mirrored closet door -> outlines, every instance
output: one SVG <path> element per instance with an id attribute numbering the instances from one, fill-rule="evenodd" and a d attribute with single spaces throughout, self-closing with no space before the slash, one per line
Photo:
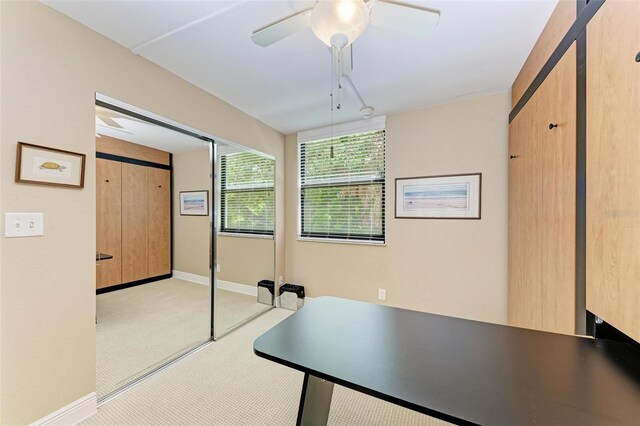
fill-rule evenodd
<path id="1" fill-rule="evenodd" d="M 271 308 L 274 303 L 275 248 L 274 244 L 275 218 L 275 160 L 268 155 L 227 143 L 216 143 L 216 209 L 218 213 L 216 223 L 215 255 L 216 271 L 214 322 L 215 337 L 219 338 L 241 325 Z"/>
<path id="2" fill-rule="evenodd" d="M 212 143 L 149 122 L 122 112 L 98 105 L 96 109 L 96 285 L 97 395 L 101 398 L 146 375 L 191 349 L 211 339 L 211 280 L 212 168 Z"/>
<path id="3" fill-rule="evenodd" d="M 274 306 L 275 160 L 268 155 L 183 129 L 122 106 L 116 101 L 97 100 L 96 112 L 96 327 L 97 393 L 100 401 L 107 400 L 130 385 L 160 370 L 164 366 L 199 347 L 225 335 Z"/>

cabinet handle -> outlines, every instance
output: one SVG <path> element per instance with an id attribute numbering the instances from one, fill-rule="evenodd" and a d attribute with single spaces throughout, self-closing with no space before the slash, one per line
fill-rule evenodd
<path id="1" fill-rule="evenodd" d="M 548 127 L 549 127 L 550 130 L 556 127 L 558 127 L 558 124 L 556 124 L 550 123 Z"/>
<path id="2" fill-rule="evenodd" d="M 104 181 L 108 183 L 110 181 L 108 179 Z"/>
<path id="3" fill-rule="evenodd" d="M 509 159 L 515 159 L 519 157 L 516 155 L 511 155 L 510 154 Z"/>
<path id="4" fill-rule="evenodd" d="M 162 186 L 160 185 L 158 185 L 158 188 L 162 188 Z"/>
<path id="5" fill-rule="evenodd" d="M 635 62 L 640 62 L 640 52 L 638 52 L 635 57 Z"/>

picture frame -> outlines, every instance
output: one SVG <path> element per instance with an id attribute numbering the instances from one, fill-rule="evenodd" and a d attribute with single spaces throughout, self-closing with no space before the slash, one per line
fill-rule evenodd
<path id="1" fill-rule="evenodd" d="M 481 205 L 482 173 L 471 173 L 467 174 L 442 175 L 419 177 L 395 178 L 395 218 L 402 219 L 464 219 L 481 220 Z"/>
<path id="2" fill-rule="evenodd" d="M 84 188 L 84 181 L 86 158 L 84 154 L 23 142 L 18 142 L 17 147 L 15 182 L 22 183 L 77 188 Z"/>
<path id="3" fill-rule="evenodd" d="M 209 216 L 209 190 L 200 190 L 198 191 L 179 191 L 180 209 L 180 216 Z"/>

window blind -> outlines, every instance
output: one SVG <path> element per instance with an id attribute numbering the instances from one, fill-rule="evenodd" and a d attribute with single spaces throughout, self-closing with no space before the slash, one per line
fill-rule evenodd
<path id="1" fill-rule="evenodd" d="M 250 152 L 239 152 L 220 156 L 220 195 L 221 199 L 220 214 L 220 232 L 234 233 L 273 235 L 274 225 L 274 190 L 275 160 Z"/>
<path id="2" fill-rule="evenodd" d="M 302 142 L 299 146 L 300 174 L 300 200 L 299 204 L 300 226 L 299 233 L 300 237 L 372 241 L 384 241 L 385 183 L 385 129 L 366 132 L 313 141 Z"/>

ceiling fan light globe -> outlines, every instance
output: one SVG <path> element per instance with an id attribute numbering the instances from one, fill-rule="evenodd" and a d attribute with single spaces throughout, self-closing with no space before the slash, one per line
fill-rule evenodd
<path id="1" fill-rule="evenodd" d="M 332 47 L 331 38 L 336 34 L 342 34 L 346 36 L 348 40 L 347 45 L 352 43 L 363 34 L 367 27 L 369 22 L 369 9 L 364 2 L 364 0 L 319 0 L 313 9 L 311 16 L 311 27 L 314 34 L 329 47 Z"/>

